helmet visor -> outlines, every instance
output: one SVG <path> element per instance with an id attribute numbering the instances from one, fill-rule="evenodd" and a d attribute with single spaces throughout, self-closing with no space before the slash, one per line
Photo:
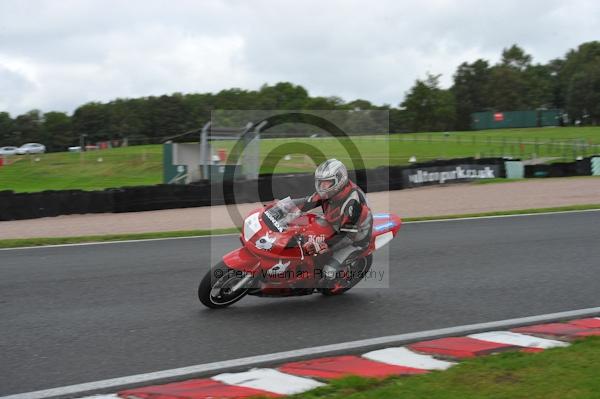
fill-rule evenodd
<path id="1" fill-rule="evenodd" d="M 324 192 L 332 188 L 335 184 L 335 180 L 336 179 L 333 178 L 329 179 L 323 179 L 318 180 L 317 185 L 319 191 L 323 191 Z"/>

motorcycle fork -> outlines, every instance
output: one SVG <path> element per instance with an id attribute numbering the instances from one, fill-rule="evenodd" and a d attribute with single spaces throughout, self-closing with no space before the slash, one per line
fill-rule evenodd
<path id="1" fill-rule="evenodd" d="M 257 264 L 255 268 L 251 271 L 250 272 L 246 272 L 243 278 L 231 288 L 231 292 L 236 292 L 241 289 L 243 288 L 247 288 L 249 289 L 253 288 L 252 286 L 248 287 L 245 286 L 251 281 L 259 279 L 258 278 L 257 272 L 260 268 L 260 264 Z"/>

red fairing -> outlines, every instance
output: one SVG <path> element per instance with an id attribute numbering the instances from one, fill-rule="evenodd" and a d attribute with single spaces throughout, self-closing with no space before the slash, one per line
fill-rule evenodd
<path id="1" fill-rule="evenodd" d="M 255 234 L 251 240 L 244 242 L 245 247 L 250 253 L 258 258 L 261 263 L 261 268 L 265 270 L 270 268 L 269 263 L 261 262 L 265 259 L 299 259 L 302 255 L 297 245 L 289 246 L 287 244 L 295 235 L 300 234 L 311 240 L 319 240 L 324 241 L 333 235 L 334 231 L 329 224 L 323 223 L 316 223 L 319 218 L 316 214 L 307 213 L 294 220 L 290 225 L 287 231 L 281 233 L 272 231 L 261 222 L 262 228 Z M 261 239 L 269 241 L 266 246 L 260 244 Z"/>
<path id="2" fill-rule="evenodd" d="M 396 235 L 401 228 L 402 224 L 402 221 L 400 217 L 394 214 L 390 214 L 391 218 L 391 219 L 395 224 L 396 222 L 396 226 L 392 228 L 392 229 L 394 236 Z"/>
<path id="3" fill-rule="evenodd" d="M 285 228 L 279 226 L 264 213 L 271 207 L 267 206 L 251 213 L 244 221 L 241 237 L 242 247 L 225 255 L 222 260 L 229 268 L 253 274 L 257 277 L 251 295 L 279 296 L 311 294 L 310 288 L 316 284 L 319 278 L 315 261 L 319 258 L 307 255 L 303 249 L 303 245 L 308 242 L 318 243 L 326 242 L 336 234 L 334 229 L 325 216 L 321 216 L 311 213 L 303 213 L 288 222 Z M 402 221 L 397 215 L 386 213 L 372 213 L 373 225 L 371 243 L 361 256 L 366 256 L 390 242 L 400 229 Z M 365 213 L 364 218 L 368 217 L 368 208 L 362 207 Z M 341 205 L 336 205 L 338 212 Z M 334 222 L 340 222 L 337 218 Z"/>
<path id="4" fill-rule="evenodd" d="M 259 263 L 259 259 L 244 247 L 242 247 L 223 256 L 223 262 L 230 268 L 247 272 L 255 271 Z"/>

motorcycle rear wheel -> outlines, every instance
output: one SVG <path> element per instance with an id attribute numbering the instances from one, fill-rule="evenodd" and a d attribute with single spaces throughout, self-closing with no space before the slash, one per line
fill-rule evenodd
<path id="1" fill-rule="evenodd" d="M 206 306 L 215 309 L 224 308 L 242 299 L 248 292 L 249 288 L 242 288 L 235 292 L 231 292 L 231 288 L 235 286 L 243 278 L 239 271 L 230 268 L 223 262 L 219 262 L 210 269 L 200 282 L 198 289 L 198 296 L 201 303 Z"/>
<path id="2" fill-rule="evenodd" d="M 351 274 L 350 275 L 354 277 L 348 281 L 346 285 L 342 287 L 332 288 L 321 288 L 317 290 L 321 293 L 326 296 L 331 296 L 340 295 L 349 290 L 359 283 L 362 279 L 369 271 L 371 267 L 373 258 L 371 254 L 367 256 L 356 260 L 349 266 Z"/>

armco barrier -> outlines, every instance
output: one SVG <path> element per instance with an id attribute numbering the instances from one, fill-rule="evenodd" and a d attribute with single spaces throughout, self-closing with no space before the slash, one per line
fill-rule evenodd
<path id="1" fill-rule="evenodd" d="M 70 214 L 131 212 L 166 209 L 220 205 L 229 202 L 264 202 L 288 196 L 297 197 L 305 196 L 314 191 L 314 182 L 312 173 L 284 175 L 261 175 L 258 180 L 236 182 L 233 186 L 233 196 L 229 193 L 223 193 L 223 186 L 219 183 L 211 184 L 205 181 L 189 185 L 162 185 L 115 188 L 98 191 L 69 190 L 32 193 L 15 193 L 11 191 L 0 191 L 0 221 L 26 219 Z M 471 158 L 456 159 L 415 164 L 404 167 L 397 166 L 376 168 L 364 171 L 366 175 L 366 185 L 361 187 L 367 192 L 394 190 L 406 188 L 403 182 L 403 172 L 407 169 L 464 165 L 475 165 L 492 166 L 498 169 L 498 177 L 505 177 L 504 160 L 500 158 L 477 159 Z M 570 168 L 568 173 L 590 173 L 589 159 Z M 548 170 L 550 174 L 557 173 L 551 165 Z M 531 174 L 535 171 L 531 169 L 527 173 Z"/>

